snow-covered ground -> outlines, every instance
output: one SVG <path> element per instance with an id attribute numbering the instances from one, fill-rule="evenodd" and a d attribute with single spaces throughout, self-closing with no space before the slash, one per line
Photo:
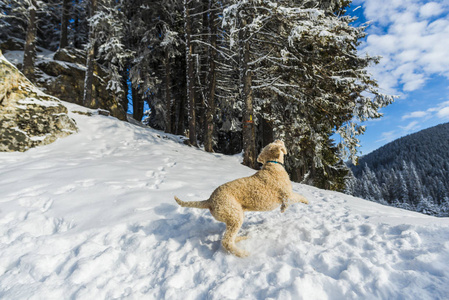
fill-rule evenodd
<path id="1" fill-rule="evenodd" d="M 80 128 L 79 133 L 24 153 L 0 153 L 0 299 L 447 299 L 449 292 L 449 218 L 440 219 L 381 205 L 338 193 L 321 190 L 309 186 L 294 184 L 294 190 L 310 199 L 310 205 L 295 204 L 282 215 L 280 211 L 247 213 L 242 231 L 252 237 L 239 245 L 252 254 L 244 260 L 225 253 L 220 242 L 225 225 L 214 220 L 207 210 L 179 208 L 173 199 L 174 194 L 187 201 L 207 199 L 213 189 L 224 182 L 254 173 L 239 163 L 239 158 L 207 153 L 179 143 L 179 138 L 100 115 L 90 117 L 71 113 Z M 70 110 L 87 110 L 80 107 L 66 103 Z"/>

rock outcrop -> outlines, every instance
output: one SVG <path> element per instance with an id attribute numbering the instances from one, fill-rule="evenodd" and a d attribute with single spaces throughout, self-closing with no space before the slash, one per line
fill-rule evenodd
<path id="1" fill-rule="evenodd" d="M 78 104 L 83 106 L 83 100 L 85 73 L 85 67 L 86 59 L 83 51 L 75 49 L 62 49 L 54 53 L 53 60 L 41 60 L 37 62 L 36 66 L 47 75 L 38 79 L 36 84 L 45 89 L 46 92 L 65 101 Z M 106 88 L 109 78 L 108 74 L 98 65 L 95 65 L 93 83 L 93 97 L 97 99 L 99 106 L 94 108 L 98 108 L 110 111 L 111 115 L 121 120 L 126 120 L 126 113 L 119 103 L 115 96 Z"/>
<path id="2" fill-rule="evenodd" d="M 22 73 L 4 58 L 0 51 L 0 152 L 21 151 L 25 151 L 36 146 L 49 144 L 60 138 L 67 136 L 77 131 L 76 123 L 67 114 L 67 108 L 56 98 L 43 93 L 24 77 Z"/>
<path id="3" fill-rule="evenodd" d="M 59 50 L 53 54 L 47 50 L 39 48 L 39 52 L 35 64 L 36 68 L 35 83 L 38 87 L 42 88 L 45 92 L 62 100 L 80 105 L 83 105 L 84 84 L 86 67 L 86 59 L 85 52 L 81 50 L 72 48 L 67 48 Z M 107 89 L 107 85 L 109 80 L 109 75 L 100 65 L 94 64 L 93 92 L 93 97 L 98 101 L 98 107 L 92 107 L 110 111 L 111 115 L 121 120 L 127 120 L 126 111 L 119 103 L 119 99 L 124 95 L 116 95 Z M 8 51 L 19 51 L 23 50 L 23 44 L 18 40 L 11 39 L 1 43 L 0 44 L 1 49 Z M 17 62 L 15 66 L 20 67 L 21 62 Z"/>

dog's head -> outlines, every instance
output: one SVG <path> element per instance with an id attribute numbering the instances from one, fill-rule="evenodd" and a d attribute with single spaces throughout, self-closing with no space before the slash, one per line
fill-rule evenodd
<path id="1" fill-rule="evenodd" d="M 283 141 L 279 140 L 277 140 L 272 143 L 269 144 L 263 148 L 257 159 L 258 162 L 263 164 L 268 161 L 272 160 L 277 162 L 284 163 L 284 155 L 287 154 L 287 151 Z"/>

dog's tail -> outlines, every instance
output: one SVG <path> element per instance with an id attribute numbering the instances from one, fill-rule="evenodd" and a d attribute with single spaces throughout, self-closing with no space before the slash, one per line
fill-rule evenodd
<path id="1" fill-rule="evenodd" d="M 209 201 L 210 200 L 201 201 L 197 201 L 185 202 L 179 199 L 178 197 L 174 196 L 175 199 L 178 204 L 183 207 L 191 207 L 203 209 L 207 209 L 210 208 Z"/>

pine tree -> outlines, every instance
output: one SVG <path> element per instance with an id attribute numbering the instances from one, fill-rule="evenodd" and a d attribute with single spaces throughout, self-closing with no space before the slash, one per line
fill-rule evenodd
<path id="1" fill-rule="evenodd" d="M 399 139 L 386 145 L 370 154 L 360 159 L 361 166 L 352 166 L 353 174 L 358 180 L 362 180 L 362 168 L 366 163 L 376 175 L 380 183 L 382 196 L 388 203 L 400 203 L 400 207 L 413 210 L 421 210 L 433 215 L 442 215 L 439 211 L 448 192 L 448 174 L 447 169 L 449 157 L 449 146 L 445 142 L 449 135 L 449 123 L 439 125 Z M 364 196 L 358 190 L 354 188 L 353 195 Z M 408 197 L 403 198 L 405 189 L 408 193 Z"/>
<path id="2" fill-rule="evenodd" d="M 417 172 L 416 168 L 413 162 L 410 163 L 409 174 L 410 181 L 409 188 L 409 192 L 410 194 L 409 197 L 415 207 L 422 199 L 424 197 L 423 194 L 422 184 Z"/>
<path id="3" fill-rule="evenodd" d="M 125 70 L 127 61 L 133 56 L 133 52 L 125 44 L 126 29 L 129 24 L 123 12 L 124 7 L 121 3 L 114 0 L 102 0 L 102 9 L 97 11 L 92 20 L 94 26 L 94 35 L 96 38 L 96 43 L 99 45 L 97 55 L 98 59 L 109 74 L 107 89 L 111 91 L 114 96 L 117 103 L 120 103 L 126 92 L 127 88 L 124 89 L 122 82 L 122 74 Z"/>
<path id="4" fill-rule="evenodd" d="M 60 37 L 59 48 L 62 49 L 68 46 L 68 30 L 69 20 L 70 4 L 70 0 L 63 0 L 62 4 L 61 17 L 61 32 Z"/>
<path id="5" fill-rule="evenodd" d="M 255 106 L 256 111 L 265 106 L 270 113 L 262 116 L 274 125 L 275 136 L 286 140 L 292 153 L 287 163 L 290 170 L 301 170 L 296 179 L 301 179 L 309 169 L 323 168 L 324 156 L 328 149 L 326 145 L 331 134 L 338 132 L 342 138 L 342 142 L 334 152 L 334 156 L 343 155 L 355 159 L 358 143 L 356 136 L 364 132 L 364 127 L 357 124 L 356 119 L 362 122 L 369 118 L 380 118 L 379 108 L 391 103 L 392 97 L 379 93 L 376 88 L 376 83 L 364 70 L 369 64 L 378 62 L 378 58 L 357 56 L 356 48 L 359 39 L 365 36 L 363 29 L 350 26 L 352 19 L 347 17 L 340 17 L 328 11 L 302 6 L 289 1 L 235 1 L 224 13 L 225 21 L 237 41 L 249 41 L 251 45 L 249 64 L 254 75 L 252 87 L 256 101 Z M 344 10 L 344 6 L 335 7 L 335 3 L 329 7 L 341 14 Z M 237 19 L 246 16 L 244 27 Z M 252 33 L 246 38 L 241 33 L 246 31 Z M 365 97 L 365 92 L 371 93 L 373 97 Z"/>
<path id="6" fill-rule="evenodd" d="M 94 66 L 95 54 L 97 46 L 97 39 L 95 35 L 95 25 L 93 19 L 97 11 L 97 0 L 88 0 L 89 6 L 89 14 L 90 18 L 89 23 L 89 36 L 88 38 L 89 42 L 87 46 L 86 74 L 85 75 L 84 90 L 83 105 L 89 107 L 98 107 L 98 103 L 96 103 L 96 99 L 93 95 L 93 86 Z"/>
<path id="7" fill-rule="evenodd" d="M 194 87 L 194 67 L 193 54 L 192 33 L 192 22 L 190 14 L 191 14 L 193 0 L 184 0 L 184 15 L 186 43 L 186 60 L 187 64 L 186 77 L 187 87 L 186 85 L 187 92 L 187 96 L 189 108 L 189 139 L 190 145 L 197 147 L 196 124 L 196 107 Z"/>
<path id="8" fill-rule="evenodd" d="M 214 118 L 216 106 L 215 105 L 216 81 L 217 77 L 216 70 L 217 44 L 217 24 L 215 1 L 213 0 L 209 0 L 209 12 L 208 16 L 209 18 L 208 23 L 209 41 L 210 45 L 209 56 L 208 83 L 208 89 L 206 105 L 205 132 L 204 143 L 205 151 L 209 152 L 213 152 L 213 144 L 214 122 Z"/>
<path id="9" fill-rule="evenodd" d="M 28 25 L 26 34 L 24 50 L 23 67 L 23 73 L 28 79 L 32 80 L 34 79 L 35 69 L 34 63 L 36 54 L 36 46 L 37 24 L 37 16 L 36 16 L 38 8 L 38 2 L 35 0 L 28 0 Z"/>
<path id="10" fill-rule="evenodd" d="M 72 0 L 72 10 L 71 15 L 73 18 L 73 22 L 72 29 L 69 33 L 69 39 L 75 48 L 84 50 L 84 46 L 88 44 L 89 28 L 89 0 Z"/>
<path id="11" fill-rule="evenodd" d="M 250 67 L 251 60 L 250 55 L 251 55 L 250 38 L 252 32 L 247 28 L 248 19 L 242 18 L 238 21 L 241 27 L 239 37 L 240 59 L 241 66 L 240 67 L 241 73 L 240 77 L 241 83 L 241 99 L 244 104 L 243 115 L 243 128 L 242 132 L 243 138 L 243 149 L 244 151 L 243 164 L 252 168 L 256 168 L 256 153 L 255 144 L 254 107 L 253 109 L 252 71 Z M 250 13 L 247 17 L 251 23 L 253 17 Z M 246 8 L 242 7 L 243 10 L 236 13 L 240 16 Z"/>

